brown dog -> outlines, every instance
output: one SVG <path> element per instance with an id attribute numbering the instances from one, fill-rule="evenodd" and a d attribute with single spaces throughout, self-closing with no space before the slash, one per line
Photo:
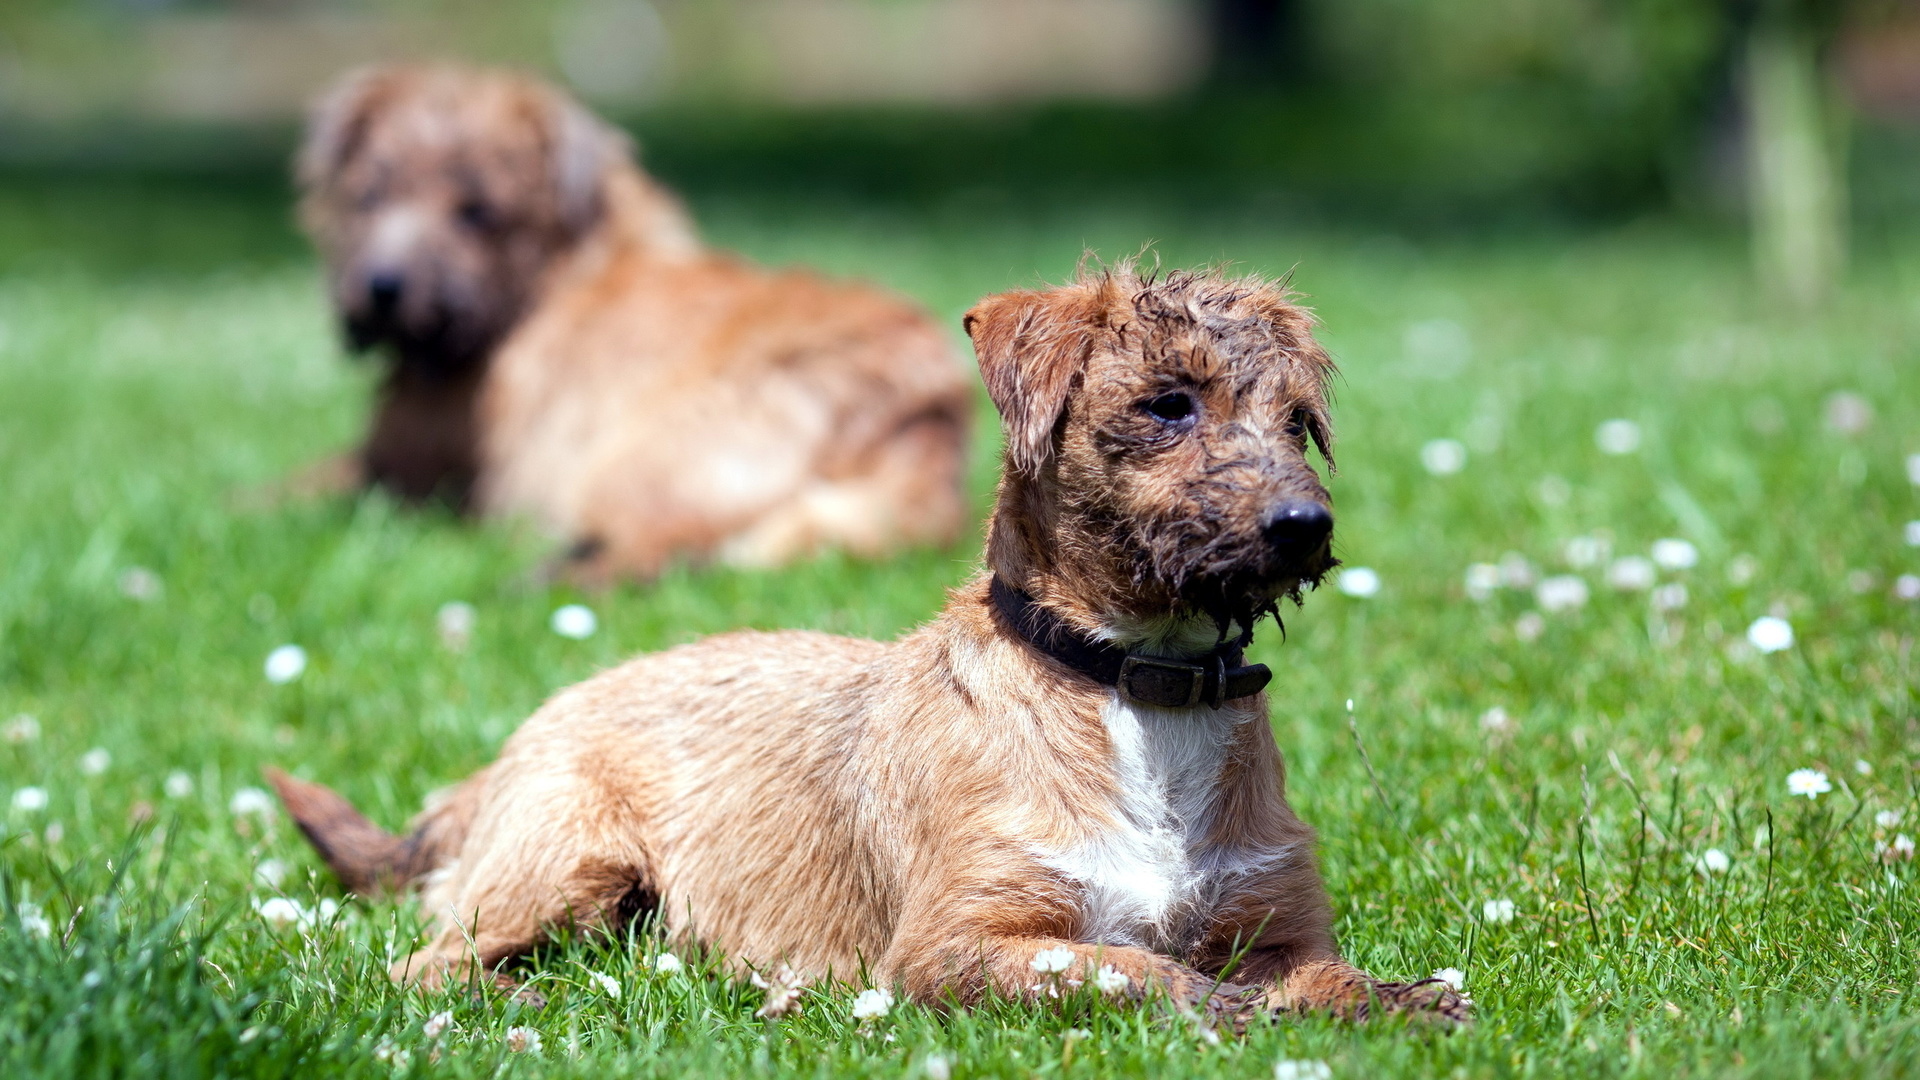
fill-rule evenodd
<path id="1" fill-rule="evenodd" d="M 399 838 L 382 833 L 326 788 L 273 773 L 289 811 L 349 889 L 427 879 L 426 906 L 439 921 L 430 944 L 394 968 L 395 978 L 433 985 L 499 967 L 562 922 L 602 925 L 654 908 L 670 931 L 718 945 L 744 966 L 788 964 L 807 977 L 870 977 L 928 1002 L 1043 993 L 1055 977 L 1165 993 L 1217 1009 L 1324 1009 L 1357 1016 L 1379 1006 L 1464 1018 L 1467 1006 L 1440 982 L 1378 983 L 1340 958 L 1308 828 L 1290 810 L 1263 691 L 1268 671 L 1241 658 L 1255 622 L 1331 567 L 1328 497 L 1308 460 L 1308 442 L 1329 446 L 1323 383 L 1331 365 L 1309 334 L 1310 316 L 1273 285 L 1196 273 L 1145 281 L 1124 266 L 1054 290 L 988 298 L 965 317 L 1007 436 L 1006 467 L 990 529 L 986 574 L 954 593 L 940 618 L 893 644 L 800 633 L 732 633 L 636 660 L 555 696 L 509 740 L 500 757 Z M 1232 977 L 1256 990 L 1217 983 L 1237 954 Z"/>
<path id="2" fill-rule="evenodd" d="M 439 497 L 488 515 L 530 518 L 571 546 L 578 576 L 652 575 L 677 556 L 769 565 L 828 545 L 874 554 L 903 542 L 947 542 L 964 523 L 964 444 L 973 396 L 941 332 L 916 308 L 872 289 L 793 272 L 774 274 L 701 250 L 681 206 L 634 165 L 624 139 L 554 89 L 518 75 L 440 66 L 371 69 L 348 77 L 318 105 L 299 162 L 303 220 L 328 265 L 331 294 L 353 346 L 383 349 L 391 360 L 365 447 L 333 470 L 333 484 L 378 483 L 409 499 Z"/>

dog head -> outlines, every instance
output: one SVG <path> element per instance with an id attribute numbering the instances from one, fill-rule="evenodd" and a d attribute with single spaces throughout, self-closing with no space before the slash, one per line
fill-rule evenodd
<path id="1" fill-rule="evenodd" d="M 1011 292 L 985 299 L 965 316 L 988 391 L 1002 414 L 1006 445 L 1003 479 L 988 546 L 993 570 L 1092 632 L 1143 640 L 1180 628 L 1244 629 L 1332 569 L 1330 494 L 1308 459 L 1310 443 L 1332 467 L 1326 384 L 1333 364 L 1311 336 L 1312 317 L 1275 283 L 1196 272 L 1144 277 L 1124 263 L 1052 290 Z"/>
<path id="2" fill-rule="evenodd" d="M 357 350 L 387 345 L 401 363 L 454 372 L 483 358 L 520 316 L 550 263 L 591 229 L 605 212 L 604 177 L 627 160 L 626 142 L 556 90 L 519 75 L 441 66 L 373 68 L 348 76 L 316 104 L 297 163 L 303 222 L 327 262 L 332 295 L 350 341 Z"/>

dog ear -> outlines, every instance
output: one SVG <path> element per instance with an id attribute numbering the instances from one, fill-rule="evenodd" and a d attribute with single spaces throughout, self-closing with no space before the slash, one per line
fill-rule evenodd
<path id="1" fill-rule="evenodd" d="M 351 73 L 341 79 L 315 101 L 309 112 L 306 135 L 296 157 L 296 180 L 301 188 L 310 192 L 323 188 L 354 157 L 363 143 L 376 106 L 392 85 L 392 71 L 380 68 L 366 68 Z"/>
<path id="2" fill-rule="evenodd" d="M 604 180 L 607 169 L 622 156 L 631 153 L 630 143 L 625 134 L 609 128 L 576 102 L 557 96 L 552 105 L 549 127 L 551 134 L 551 165 L 562 223 L 573 233 L 584 233 L 597 221 L 604 208 Z"/>
<path id="3" fill-rule="evenodd" d="M 1071 388 L 1084 369 L 1092 347 L 1100 309 L 1094 292 L 1081 285 L 1043 291 L 1020 290 L 989 297 L 976 304 L 963 318 L 963 326 L 973 343 L 988 394 L 1002 416 L 1009 465 L 1028 476 L 1039 475 L 1051 455 L 1053 431 L 1064 411 Z"/>
<path id="4" fill-rule="evenodd" d="M 1281 283 L 1259 287 L 1250 298 L 1259 318 L 1267 327 L 1279 348 L 1306 368 L 1312 381 L 1311 401 L 1303 406 L 1308 436 L 1326 463 L 1330 474 L 1336 469 L 1333 453 L 1333 431 L 1326 407 L 1327 383 L 1337 370 L 1331 358 L 1311 333 L 1316 321 L 1310 310 L 1294 302 L 1293 296 Z"/>

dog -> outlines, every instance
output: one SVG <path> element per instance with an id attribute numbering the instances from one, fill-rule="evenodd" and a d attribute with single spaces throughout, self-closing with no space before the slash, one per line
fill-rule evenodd
<path id="1" fill-rule="evenodd" d="M 988 994 L 1032 998 L 1085 982 L 1242 1018 L 1262 1011 L 1325 1010 L 1354 1018 L 1385 1009 L 1462 1021 L 1469 1006 L 1441 981 L 1379 982 L 1341 959 L 1309 829 L 1290 809 L 1264 691 L 1270 672 L 1243 657 L 1257 623 L 1333 567 L 1329 496 L 1309 458 L 1310 443 L 1333 465 L 1325 387 L 1332 365 L 1311 334 L 1311 318 L 1280 286 L 1208 272 L 1143 276 L 1125 262 L 1057 288 L 990 296 L 964 317 L 1007 439 L 982 572 L 929 624 L 890 644 L 800 632 L 735 632 L 637 659 L 556 695 L 508 741 L 498 759 L 422 815 L 404 839 L 379 830 L 327 787 L 271 772 L 288 812 L 349 890 L 371 891 L 425 880 L 432 940 L 392 969 L 395 980 L 432 987 L 483 975 L 511 988 L 504 966 L 562 923 L 604 928 L 652 910 L 670 934 L 707 942 L 754 971 L 785 963 L 806 979 L 868 977 L 925 1003 L 976 1003 Z"/>
<path id="2" fill-rule="evenodd" d="M 922 311 L 875 289 L 798 272 L 772 273 L 703 249 L 681 204 L 635 165 L 627 140 L 556 89 L 519 74 L 441 65 L 377 67 L 350 75 L 318 102 L 297 161 L 301 221 L 324 258 L 332 301 L 351 347 L 388 357 L 370 431 L 358 452 L 316 470 L 300 488 L 383 487 L 410 501 L 437 499 L 482 516 L 530 519 L 566 545 L 578 580 L 653 576 L 676 558 L 771 566 L 828 546 L 874 556 L 906 543 L 947 543 L 968 515 L 962 485 L 974 391 L 950 344 Z"/>

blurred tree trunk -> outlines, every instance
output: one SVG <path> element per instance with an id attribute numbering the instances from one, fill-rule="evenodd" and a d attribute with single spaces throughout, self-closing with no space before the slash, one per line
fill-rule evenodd
<path id="1" fill-rule="evenodd" d="M 1746 151 L 1753 252 L 1759 277 L 1768 288 L 1799 304 L 1810 305 L 1823 299 L 1837 282 L 1845 266 L 1847 209 L 1842 115 L 1831 82 L 1821 65 L 1824 37 L 1791 0 L 1763 0 L 1746 40 L 1743 77 L 1747 120 Z"/>

